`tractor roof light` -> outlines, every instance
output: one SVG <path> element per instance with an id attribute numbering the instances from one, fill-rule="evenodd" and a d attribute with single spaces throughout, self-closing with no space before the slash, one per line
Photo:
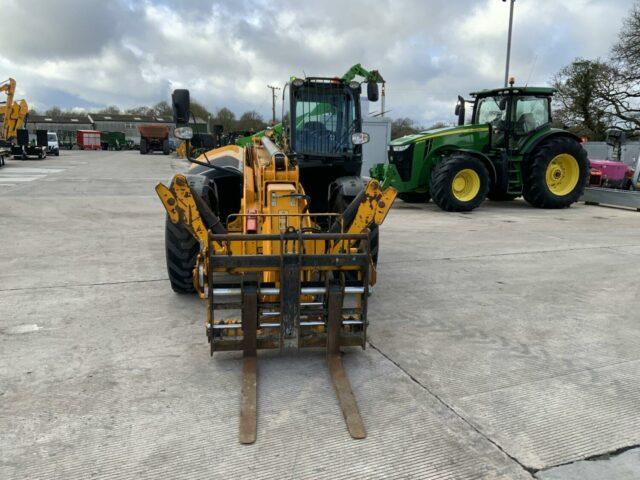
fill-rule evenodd
<path id="1" fill-rule="evenodd" d="M 292 85 L 295 87 L 299 87 L 303 86 L 304 82 L 304 80 L 300 78 L 296 78 L 292 81 Z"/>
<path id="2" fill-rule="evenodd" d="M 349 87 L 354 90 L 356 90 L 360 88 L 360 83 L 356 81 L 352 81 L 349 83 Z"/>

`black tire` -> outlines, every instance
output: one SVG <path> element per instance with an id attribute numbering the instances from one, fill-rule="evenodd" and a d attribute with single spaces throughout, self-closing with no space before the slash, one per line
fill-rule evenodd
<path id="1" fill-rule="evenodd" d="M 590 165 L 587 154 L 578 141 L 568 137 L 556 137 L 546 141 L 534 151 L 531 157 L 523 167 L 524 186 L 523 191 L 523 196 L 528 203 L 537 208 L 555 209 L 566 208 L 577 201 L 582 195 L 589 178 Z M 546 176 L 549 165 L 560 154 L 567 154 L 573 157 L 577 163 L 578 169 L 577 182 L 571 191 L 562 195 L 558 195 L 552 192 L 547 183 Z"/>
<path id="2" fill-rule="evenodd" d="M 420 193 L 414 192 L 407 192 L 403 193 L 398 193 L 398 197 L 406 203 L 428 203 L 431 198 L 430 194 L 427 192 Z"/>
<path id="3" fill-rule="evenodd" d="M 487 196 L 488 199 L 492 201 L 510 201 L 514 200 L 520 196 L 520 195 L 515 194 L 511 194 L 504 192 L 490 191 Z"/>
<path id="4" fill-rule="evenodd" d="M 168 274 L 171 286 L 174 292 L 181 294 L 187 294 L 194 293 L 195 289 L 193 283 L 193 271 L 199 250 L 199 246 L 196 240 L 182 225 L 174 224 L 167 218 L 165 224 L 165 241 L 166 259 Z"/>
<path id="5" fill-rule="evenodd" d="M 55 156 L 59 156 L 60 153 L 59 150 L 55 150 L 54 154 Z"/>
<path id="6" fill-rule="evenodd" d="M 170 146 L 168 138 L 163 141 L 162 148 L 164 156 L 165 155 L 169 155 L 170 153 Z"/>
<path id="7" fill-rule="evenodd" d="M 430 183 L 430 190 L 434 203 L 443 210 L 454 212 L 470 211 L 478 207 L 485 199 L 489 189 L 490 181 L 487 169 L 479 159 L 465 154 L 453 154 L 435 166 L 431 172 Z M 473 197 L 468 200 L 461 200 L 455 196 L 453 184 L 454 178 L 462 171 L 468 169 L 473 170 L 477 175 L 479 182 L 477 191 Z"/>
<path id="8" fill-rule="evenodd" d="M 148 148 L 146 139 L 142 138 L 141 137 L 140 144 L 140 154 L 144 154 L 143 155 L 148 153 Z"/>

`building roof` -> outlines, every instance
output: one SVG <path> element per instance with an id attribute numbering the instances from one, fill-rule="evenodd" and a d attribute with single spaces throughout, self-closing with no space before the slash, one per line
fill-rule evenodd
<path id="1" fill-rule="evenodd" d="M 88 115 L 60 116 L 59 117 L 53 116 L 39 115 L 29 114 L 27 118 L 27 123 L 50 123 L 73 124 L 90 124 L 92 123 Z"/>
<path id="2" fill-rule="evenodd" d="M 130 114 L 106 114 L 90 113 L 89 116 L 94 121 L 108 121 L 132 123 L 173 123 L 173 119 L 172 116 L 166 116 L 162 117 L 156 116 L 150 116 Z"/>

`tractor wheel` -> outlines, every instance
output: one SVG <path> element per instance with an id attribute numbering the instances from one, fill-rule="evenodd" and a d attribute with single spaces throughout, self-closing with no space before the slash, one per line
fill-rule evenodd
<path id="1" fill-rule="evenodd" d="M 462 154 L 454 154 L 436 165 L 431 172 L 430 185 L 430 191 L 434 202 L 442 209 L 446 211 L 470 211 L 476 208 L 485 200 L 489 187 L 490 180 L 487 169 L 481 161 L 474 157 Z"/>
<path id="2" fill-rule="evenodd" d="M 514 200 L 520 196 L 520 195 L 503 192 L 490 191 L 487 196 L 488 199 L 492 201 L 510 201 Z"/>
<path id="3" fill-rule="evenodd" d="M 430 194 L 427 192 L 420 193 L 414 192 L 407 192 L 403 193 L 398 193 L 398 197 L 406 203 L 428 203 L 431 198 Z"/>
<path id="4" fill-rule="evenodd" d="M 169 155 L 170 153 L 170 146 L 168 138 L 163 141 L 162 148 L 164 156 L 165 155 Z"/>
<path id="5" fill-rule="evenodd" d="M 553 209 L 569 207 L 573 203 L 579 200 L 588 181 L 590 166 L 586 151 L 582 147 L 576 140 L 566 137 L 561 137 L 550 139 L 537 148 L 529 162 L 523 169 L 524 182 L 523 195 L 526 201 L 535 207 Z"/>
<path id="6" fill-rule="evenodd" d="M 196 258 L 199 251 L 199 246 L 196 240 L 182 225 L 174 224 L 167 218 L 165 224 L 165 241 L 166 259 L 169 279 L 174 292 L 181 294 L 187 294 L 195 292 L 193 281 L 193 270 L 195 266 Z"/>
<path id="7" fill-rule="evenodd" d="M 140 144 L 140 154 L 147 154 L 148 152 L 147 142 L 146 139 L 142 138 L 141 137 Z"/>

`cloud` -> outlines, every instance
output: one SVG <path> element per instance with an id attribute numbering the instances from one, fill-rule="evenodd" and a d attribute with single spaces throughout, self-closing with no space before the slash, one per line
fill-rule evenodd
<path id="1" fill-rule="evenodd" d="M 3 0 L 3 27 L 0 31 L 0 77 L 16 77 L 20 93 L 39 109 L 55 105 L 68 108 L 101 106 L 115 104 L 125 107 L 168 100 L 171 89 L 183 86 L 192 90 L 192 95 L 212 111 L 225 105 L 238 112 L 254 108 L 268 117 L 270 110 L 270 93 L 266 84 L 282 84 L 292 75 L 341 75 L 353 62 L 379 69 L 387 81 L 387 106 L 393 116 L 409 116 L 426 125 L 440 120 L 451 121 L 456 94 L 501 85 L 504 73 L 508 3 L 498 0 L 379 0 L 322 0 L 307 2 L 280 0 L 189 0 L 177 2 L 166 0 L 56 0 Z M 575 0 L 567 3 L 554 0 L 517 0 L 511 71 L 522 83 L 545 84 L 556 71 L 576 57 L 605 57 L 633 0 Z"/>

